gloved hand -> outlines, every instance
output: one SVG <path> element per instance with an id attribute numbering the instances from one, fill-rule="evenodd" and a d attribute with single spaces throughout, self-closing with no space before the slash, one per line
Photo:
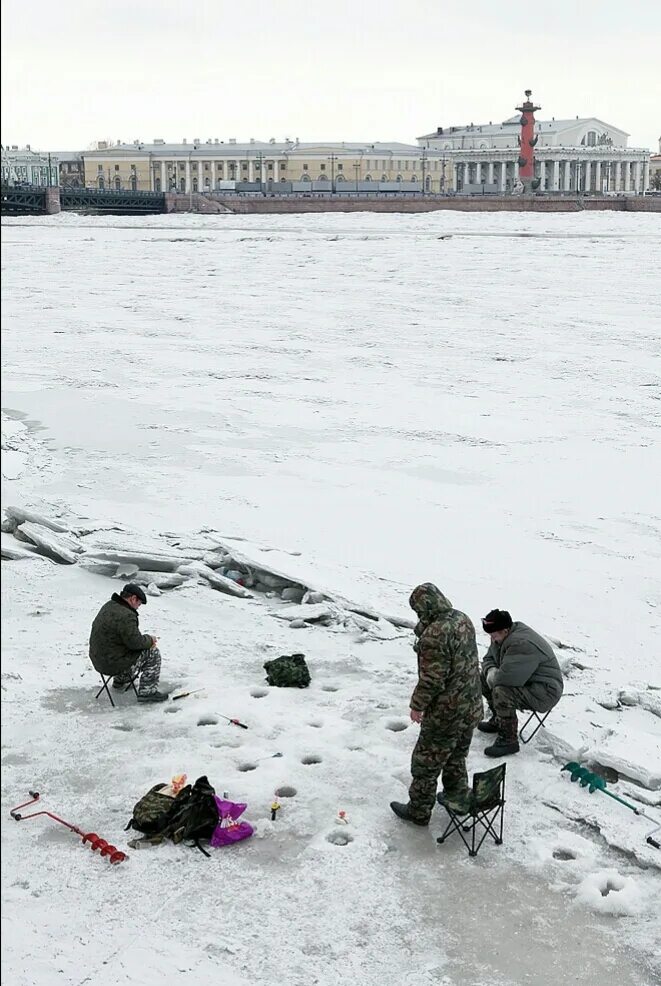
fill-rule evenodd
<path id="1" fill-rule="evenodd" d="M 491 689 L 494 687 L 494 679 L 497 669 L 495 668 L 490 668 L 486 675 L 487 686 Z"/>

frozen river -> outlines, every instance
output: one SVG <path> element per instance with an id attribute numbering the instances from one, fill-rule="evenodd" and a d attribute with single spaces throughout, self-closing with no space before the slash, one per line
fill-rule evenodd
<path id="1" fill-rule="evenodd" d="M 439 213 L 425 216 L 157 217 L 142 219 L 60 217 L 3 223 L 3 501 L 73 518 L 77 530 L 122 525 L 139 541 L 148 535 L 213 529 L 297 576 L 404 615 L 411 586 L 431 579 L 475 620 L 495 606 L 578 649 L 558 652 L 567 675 L 565 693 L 546 730 L 508 762 L 505 843 L 469 860 L 458 840 L 439 847 L 441 809 L 429 830 L 413 831 L 394 819 L 387 802 L 405 796 L 415 732 L 406 711 L 415 674 L 410 634 L 394 628 L 386 640 L 332 625 L 292 629 L 273 617 L 271 599 L 233 599 L 191 581 L 148 602 L 142 628 L 163 638 L 165 685 L 197 690 L 187 701 L 145 709 L 122 695 L 117 709 L 93 700 L 98 683 L 85 654 L 90 620 L 116 583 L 74 565 L 53 565 L 40 558 L 3 562 L 3 943 L 6 972 L 15 986 L 143 986 L 218 981 L 236 986 L 332 986 L 343 981 L 356 986 L 650 986 L 659 979 L 659 862 L 644 838 L 659 810 L 661 548 L 659 427 L 661 308 L 655 277 L 661 246 L 659 216 L 599 213 L 565 216 Z M 247 807 L 256 837 L 209 860 L 181 846 L 163 845 L 113 868 L 43 819 L 17 826 L 6 812 L 36 786 L 53 809 L 125 847 L 129 812 L 142 792 L 182 771 L 209 779 Z M 622 774 L 613 789 L 645 806 L 646 819 L 568 781 L 560 766 L 583 755 Z M 264 688 L 263 659 L 304 648 L 314 680 L 308 690 Z M 485 769 L 484 735 L 475 733 L 469 771 Z M 348 814 L 347 841 L 336 839 L 338 809 Z M 274 823 L 269 805 L 280 790 L 289 792 Z M 225 714 L 249 723 L 246 732 L 225 725 Z"/>
<path id="2" fill-rule="evenodd" d="M 659 217 L 611 214 L 551 215 L 437 213 L 419 216 L 339 215 L 268 217 L 53 218 L 6 223 L 3 240 L 3 408 L 36 422 L 58 465 L 36 483 L 37 494 L 96 517 L 108 514 L 138 529 L 213 528 L 295 551 L 337 583 L 360 580 L 363 594 L 388 594 L 379 576 L 407 586 L 431 577 L 477 613 L 505 604 L 564 639 L 601 645 L 611 660 L 625 647 L 639 660 L 659 629 L 659 457 L 653 446 L 659 423 L 661 307 L 652 272 L 661 246 Z M 27 476 L 11 485 L 32 489 L 36 484 Z M 628 626 L 616 614 L 625 606 Z"/>

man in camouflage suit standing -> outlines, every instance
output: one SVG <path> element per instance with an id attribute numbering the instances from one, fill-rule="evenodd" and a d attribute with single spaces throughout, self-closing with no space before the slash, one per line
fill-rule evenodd
<path id="1" fill-rule="evenodd" d="M 442 773 L 443 793 L 438 795 L 439 803 L 448 803 L 459 808 L 467 800 L 469 793 L 466 760 L 474 730 L 483 713 L 478 656 L 474 626 L 465 614 L 453 608 L 449 600 L 433 584 L 425 583 L 415 588 L 410 598 L 410 605 L 420 619 L 415 629 L 419 679 L 411 699 L 411 720 L 421 725 L 420 735 L 412 755 L 411 770 L 412 778 L 407 805 L 392 801 L 391 808 L 398 817 L 421 826 L 428 825 L 435 802 L 438 777 Z"/>

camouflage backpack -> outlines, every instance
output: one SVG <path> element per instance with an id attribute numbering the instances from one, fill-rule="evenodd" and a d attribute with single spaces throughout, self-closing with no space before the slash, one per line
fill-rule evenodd
<path id="1" fill-rule="evenodd" d="M 132 828 L 149 835 L 160 833 L 167 825 L 170 820 L 190 796 L 191 786 L 187 785 L 174 797 L 160 793 L 163 789 L 168 788 L 167 784 L 162 783 L 154 786 L 138 801 L 134 807 L 132 817 L 126 827 L 125 831 Z"/>
<path id="2" fill-rule="evenodd" d="M 309 686 L 311 679 L 310 674 L 303 654 L 285 655 L 269 661 L 264 664 L 267 683 L 272 686 L 283 687 L 294 687 L 303 688 Z"/>

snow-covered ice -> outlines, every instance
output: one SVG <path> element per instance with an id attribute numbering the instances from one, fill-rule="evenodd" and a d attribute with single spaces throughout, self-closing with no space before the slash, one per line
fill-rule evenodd
<path id="1" fill-rule="evenodd" d="M 566 758 L 610 769 L 610 789 L 658 816 L 660 542 L 658 445 L 661 309 L 651 273 L 661 242 L 658 216 L 598 213 L 577 215 L 442 214 L 422 216 L 156 217 L 141 219 L 59 217 L 3 222 L 3 504 L 20 508 L 4 531 L 23 523 L 34 545 L 3 532 L 3 959 L 6 981 L 21 986 L 220 981 L 239 986 L 331 986 L 586 984 L 650 986 L 659 979 L 660 853 L 644 842 L 652 823 L 560 774 Z M 566 695 L 536 739 L 508 764 L 505 845 L 487 844 L 472 861 L 457 839 L 439 847 L 440 809 L 429 832 L 411 831 L 390 815 L 388 800 L 404 797 L 416 729 L 406 714 L 415 675 L 407 600 L 412 586 L 433 580 L 476 621 L 492 606 L 504 607 L 554 640 L 566 674 Z M 171 844 L 140 852 L 114 868 L 46 819 L 14 823 L 7 812 L 37 787 L 47 808 L 121 846 L 133 804 L 149 787 L 180 772 L 208 775 L 218 791 L 247 804 L 255 838 L 207 858 Z M 141 625 L 161 638 L 164 683 L 202 692 L 155 709 L 120 694 L 116 710 L 93 697 L 99 683 L 85 654 L 90 621 L 124 573 L 153 581 Z M 296 692 L 265 686 L 263 661 L 291 652 L 305 652 L 313 684 Z M 240 568 L 257 566 L 267 581 L 244 588 L 226 574 L 230 555 Z M 485 736 L 475 735 L 469 767 L 483 769 Z M 281 597 L 284 586 L 313 590 L 302 602 Z M 272 823 L 269 806 L 277 790 L 282 808 Z M 225 723 L 222 714 L 248 723 L 246 732 Z"/>

